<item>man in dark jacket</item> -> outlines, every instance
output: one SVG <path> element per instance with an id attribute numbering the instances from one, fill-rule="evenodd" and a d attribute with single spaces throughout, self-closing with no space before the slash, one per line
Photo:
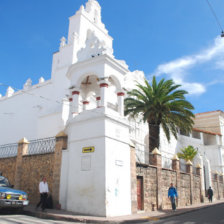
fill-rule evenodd
<path id="1" fill-rule="evenodd" d="M 168 199 L 169 197 L 172 205 L 172 210 L 175 211 L 176 209 L 176 199 L 178 196 L 176 188 L 173 186 L 173 182 L 172 184 L 171 182 L 170 187 L 168 191 Z"/>
<path id="2" fill-rule="evenodd" d="M 211 187 L 209 187 L 208 192 L 208 196 L 209 202 L 212 202 L 213 193 L 213 189 L 212 191 Z"/>

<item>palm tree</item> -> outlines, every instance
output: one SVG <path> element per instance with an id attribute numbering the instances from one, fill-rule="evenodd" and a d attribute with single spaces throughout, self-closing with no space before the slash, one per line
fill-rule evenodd
<path id="1" fill-rule="evenodd" d="M 182 148 L 180 153 L 177 153 L 178 157 L 185 160 L 186 161 L 190 160 L 191 162 L 197 154 L 198 150 L 193 147 L 193 146 L 190 145 L 184 148 Z"/>
<path id="2" fill-rule="evenodd" d="M 194 115 L 191 110 L 195 109 L 194 108 L 191 103 L 186 100 L 185 96 L 188 92 L 184 90 L 178 89 L 181 85 L 175 84 L 173 80 L 166 80 L 162 79 L 158 84 L 154 75 L 151 86 L 147 80 L 145 80 L 145 85 L 137 84 L 138 89 L 134 89 L 128 93 L 128 97 L 124 100 L 125 106 L 125 115 L 129 115 L 133 117 L 140 115 L 143 117 L 143 121 L 148 123 L 149 133 L 149 152 L 152 152 L 155 147 L 159 148 L 160 130 L 160 125 L 161 125 L 169 142 L 170 140 L 171 132 L 177 139 L 178 128 L 187 133 L 191 131 L 193 123 L 193 119 Z"/>

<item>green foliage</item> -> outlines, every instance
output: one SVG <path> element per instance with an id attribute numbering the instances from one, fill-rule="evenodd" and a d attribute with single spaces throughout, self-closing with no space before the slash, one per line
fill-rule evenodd
<path id="1" fill-rule="evenodd" d="M 198 150 L 193 147 L 193 146 L 190 145 L 186 147 L 182 149 L 181 148 L 181 153 L 177 153 L 178 157 L 185 160 L 185 161 L 189 160 L 192 161 L 197 154 Z"/>
<path id="2" fill-rule="evenodd" d="M 191 103 L 186 100 L 185 97 L 187 91 L 179 89 L 180 85 L 175 84 L 173 80 L 167 80 L 161 79 L 158 83 L 156 80 L 155 75 L 152 80 L 152 85 L 145 79 L 145 85 L 137 84 L 137 88 L 132 90 L 133 91 L 128 92 L 129 97 L 124 100 L 125 108 L 125 115 L 129 115 L 133 117 L 137 116 L 142 115 L 144 122 L 148 122 L 150 131 L 149 134 L 149 139 L 153 140 L 153 139 L 157 142 L 150 147 L 159 147 L 159 126 L 161 125 L 169 142 L 171 132 L 177 139 L 177 127 L 178 127 L 186 132 L 190 132 L 192 128 L 194 114 L 191 112 L 194 108 Z M 157 130 L 153 129 L 153 127 L 157 127 Z M 150 151 L 154 150 L 152 148 Z"/>

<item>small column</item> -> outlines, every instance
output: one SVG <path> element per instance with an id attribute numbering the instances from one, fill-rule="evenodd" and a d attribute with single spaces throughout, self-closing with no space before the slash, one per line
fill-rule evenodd
<path id="1" fill-rule="evenodd" d="M 101 97 L 99 96 L 96 97 L 97 108 L 101 107 L 100 106 L 101 101 Z"/>
<path id="2" fill-rule="evenodd" d="M 200 132 L 200 138 L 203 145 L 204 143 L 204 133 L 202 132 Z"/>
<path id="3" fill-rule="evenodd" d="M 100 81 L 100 86 L 101 102 L 101 106 L 103 107 L 107 107 L 108 98 L 107 94 L 108 95 L 107 91 L 108 89 L 108 85 L 109 87 L 108 80 L 107 82 L 104 78 L 104 80 Z"/>
<path id="4" fill-rule="evenodd" d="M 220 189 L 219 178 L 219 174 L 217 170 L 215 174 L 214 177 L 215 175 L 215 180 L 217 183 L 217 192 L 218 190 L 217 194 L 218 192 L 217 196 L 217 199 L 220 200 Z"/>
<path id="5" fill-rule="evenodd" d="M 150 160 L 150 165 L 158 166 L 162 166 L 161 154 L 159 150 L 156 148 L 155 148 L 150 155 L 149 162 Z"/>
<path id="6" fill-rule="evenodd" d="M 196 175 L 201 176 L 201 165 L 199 164 L 197 164 L 196 169 Z"/>
<path id="7" fill-rule="evenodd" d="M 137 212 L 137 186 L 136 169 L 136 155 L 135 148 L 133 144 L 130 144 L 130 154 L 131 176 L 131 204 L 132 214 L 136 214 Z"/>
<path id="8" fill-rule="evenodd" d="M 155 148 L 150 156 L 150 164 L 151 164 L 157 167 L 157 173 L 156 177 L 157 183 L 157 209 L 160 210 L 162 209 L 162 159 L 160 151 L 156 148 Z"/>
<path id="9" fill-rule="evenodd" d="M 180 164 L 179 157 L 177 155 L 173 155 L 175 156 L 172 158 L 172 169 L 176 171 L 176 184 L 177 192 L 179 191 L 180 187 Z"/>
<path id="10" fill-rule="evenodd" d="M 200 164 L 197 164 L 196 169 L 196 175 L 200 176 L 200 200 L 203 204 L 204 201 L 205 193 L 203 189 L 203 186 L 204 182 L 203 184 L 202 173 L 202 169 Z"/>
<path id="11" fill-rule="evenodd" d="M 186 163 L 187 172 L 190 176 L 190 203 L 193 204 L 193 170 L 192 163 L 189 159 Z"/>
<path id="12" fill-rule="evenodd" d="M 70 120 L 73 116 L 72 117 L 73 105 L 73 98 L 69 96 L 68 95 L 69 107 L 69 118 Z"/>
<path id="13" fill-rule="evenodd" d="M 179 163 L 180 165 L 179 158 L 176 154 L 175 154 L 173 158 L 172 159 L 172 169 L 176 171 L 179 171 L 180 170 L 180 166 Z"/>
<path id="14" fill-rule="evenodd" d="M 79 112 L 79 96 L 80 92 L 78 90 L 74 90 L 73 88 L 72 95 L 72 114 L 75 115 L 73 114 L 78 114 Z"/>
<path id="15" fill-rule="evenodd" d="M 125 115 L 124 114 L 124 94 L 125 96 L 124 92 L 119 92 L 117 93 L 118 101 L 118 111 L 121 116 Z"/>
<path id="16" fill-rule="evenodd" d="M 59 189 L 60 183 L 61 169 L 62 151 L 62 150 L 67 149 L 67 136 L 64 132 L 60 132 L 57 136 L 56 134 L 56 142 L 54 154 L 53 174 L 52 193 L 53 203 L 56 208 L 60 209 L 59 198 Z"/>
<path id="17" fill-rule="evenodd" d="M 214 182 L 212 180 L 212 176 L 210 164 L 209 160 L 208 160 L 205 156 L 204 161 L 205 174 L 204 176 L 206 185 L 205 189 L 206 191 L 209 187 L 210 185 L 213 189 L 214 187 Z"/>
<path id="18" fill-rule="evenodd" d="M 25 138 L 21 139 L 18 143 L 18 151 L 16 160 L 15 177 L 15 184 L 14 184 L 16 189 L 20 189 L 20 186 L 22 178 L 22 162 L 23 158 L 22 157 L 28 153 L 28 145 L 29 143 L 27 139 Z"/>
<path id="19" fill-rule="evenodd" d="M 223 185 L 224 182 L 223 173 L 221 173 L 220 175 L 220 179 L 222 180 L 220 180 Z"/>
<path id="20" fill-rule="evenodd" d="M 219 181 L 220 185 L 220 198 L 224 198 L 224 194 L 223 183 L 223 173 L 221 172 L 219 177 L 220 183 Z"/>
<path id="21" fill-rule="evenodd" d="M 192 174 L 193 172 L 192 162 L 189 160 L 186 162 L 186 167 L 187 173 Z"/>
<path id="22" fill-rule="evenodd" d="M 87 107 L 89 103 L 89 101 L 85 100 L 83 102 L 83 111 L 88 109 L 87 108 Z"/>
<path id="23" fill-rule="evenodd" d="M 216 141 L 217 145 L 221 145 L 221 141 L 219 140 L 221 140 L 221 136 L 217 135 L 216 136 Z"/>

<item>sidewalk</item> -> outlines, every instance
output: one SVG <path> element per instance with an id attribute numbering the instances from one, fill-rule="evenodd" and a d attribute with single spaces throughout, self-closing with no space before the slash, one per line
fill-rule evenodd
<path id="1" fill-rule="evenodd" d="M 82 215 L 78 215 L 72 212 L 64 211 L 66 210 L 47 209 L 47 212 L 42 212 L 39 210 L 35 211 L 35 206 L 31 205 L 27 206 L 29 207 L 24 208 L 24 213 L 25 215 L 34 216 L 39 218 L 56 220 L 65 221 L 79 222 L 88 223 L 111 223 L 115 224 L 128 223 L 135 223 L 142 222 L 150 220 L 157 220 L 167 218 L 172 216 L 176 216 L 182 214 L 197 210 L 206 208 L 210 206 L 213 206 L 224 203 L 224 199 L 220 200 L 216 200 L 216 201 L 212 203 L 206 202 L 201 204 L 197 204 L 189 206 L 182 207 L 178 207 L 176 211 L 174 212 L 171 210 L 154 211 L 148 212 L 147 213 L 143 212 L 136 214 L 126 216 L 112 217 L 99 217 Z"/>

